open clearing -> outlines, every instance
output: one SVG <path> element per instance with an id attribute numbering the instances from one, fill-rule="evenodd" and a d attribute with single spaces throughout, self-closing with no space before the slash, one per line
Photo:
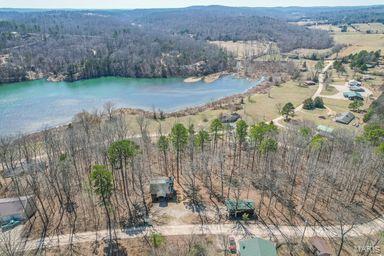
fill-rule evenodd
<path id="1" fill-rule="evenodd" d="M 278 109 L 279 105 L 282 106 L 288 102 L 292 102 L 295 107 L 301 104 L 303 100 L 312 96 L 316 90 L 318 86 L 305 87 L 299 86 L 297 82 L 290 81 L 279 86 L 272 87 L 269 95 L 267 94 L 259 94 L 253 95 L 247 99 L 243 111 L 240 111 L 240 114 L 243 114 L 246 120 L 251 122 L 266 121 L 268 122 L 280 115 Z"/>
<path id="2" fill-rule="evenodd" d="M 245 57 L 254 56 L 260 56 L 279 52 L 279 50 L 276 44 L 276 43 L 271 42 L 251 41 L 212 41 L 209 43 L 211 43 L 220 47 L 230 52 L 240 59 L 244 59 Z"/>
<path id="3" fill-rule="evenodd" d="M 362 50 L 372 51 L 381 50 L 384 56 L 384 25 L 379 23 L 372 23 L 362 24 L 353 24 L 347 27 L 347 31 L 342 33 L 340 27 L 328 24 L 324 24 L 309 26 L 309 28 L 326 30 L 330 32 L 334 39 L 336 44 L 341 44 L 346 46 L 339 54 L 340 57 L 348 56 L 349 54 L 358 52 Z"/>
<path id="4" fill-rule="evenodd" d="M 340 32 L 332 33 L 332 34 L 336 43 L 346 45 L 348 46 L 340 52 L 339 55 L 341 57 L 347 56 L 352 53 L 356 53 L 362 50 L 372 51 L 381 50 L 383 55 L 384 49 L 384 34 L 367 34 L 356 32 L 346 32 L 344 33 Z"/>

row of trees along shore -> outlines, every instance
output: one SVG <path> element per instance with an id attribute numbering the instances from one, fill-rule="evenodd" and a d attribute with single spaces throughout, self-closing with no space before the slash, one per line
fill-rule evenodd
<path id="1" fill-rule="evenodd" d="M 78 120 L 63 130 L 44 130 L 39 139 L 26 136 L 0 138 L 0 160 L 3 170 L 15 170 L 21 166 L 25 174 L 1 179 L 1 192 L 3 196 L 34 195 L 38 212 L 27 222 L 29 238 L 40 238 L 68 233 L 72 235 L 80 231 L 109 229 L 110 240 L 115 241 L 114 229 L 134 226 L 150 214 L 154 223 L 161 224 L 161 219 L 151 207 L 149 191 L 149 179 L 160 176 L 175 176 L 177 191 L 190 207 L 198 207 L 198 223 L 222 223 L 228 221 L 221 205 L 225 198 L 248 198 L 256 201 L 256 211 L 259 223 L 277 225 L 300 225 L 304 223 L 323 226 L 334 224 L 341 225 L 343 235 L 342 239 L 334 238 L 335 244 L 343 246 L 347 225 L 353 225 L 370 219 L 383 211 L 383 198 L 384 144 L 377 143 L 384 140 L 384 130 L 379 127 L 372 127 L 359 138 L 345 131 L 337 132 L 331 137 L 317 135 L 312 126 L 307 124 L 282 130 L 270 123 L 258 123 L 250 125 L 241 120 L 232 128 L 215 119 L 204 129 L 175 122 L 169 134 L 163 134 L 160 123 L 157 135 L 148 133 L 148 120 L 141 116 L 136 117 L 140 135 L 133 136 L 126 123 L 121 117 L 102 118 L 96 114 L 83 113 L 78 116 Z M 74 253 L 77 247 L 70 243 L 68 250 Z M 296 249 L 292 245 L 290 249 L 294 253 Z M 41 162 L 45 162 L 44 169 Z"/>

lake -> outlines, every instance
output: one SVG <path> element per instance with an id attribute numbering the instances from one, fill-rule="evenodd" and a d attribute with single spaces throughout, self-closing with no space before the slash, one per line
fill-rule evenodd
<path id="1" fill-rule="evenodd" d="M 91 111 L 97 109 L 102 110 L 102 106 L 109 101 L 114 103 L 116 107 L 140 108 L 145 110 L 160 109 L 166 112 L 174 111 L 189 107 L 201 105 L 224 97 L 243 92 L 252 87 L 256 86 L 259 82 L 254 82 L 243 79 L 238 79 L 232 76 L 226 76 L 210 84 L 202 82 L 192 83 L 184 83 L 182 78 L 156 78 L 156 79 L 108 77 L 79 81 L 71 83 L 67 82 L 49 82 L 45 80 L 40 80 L 0 85 L 0 135 L 8 135 L 18 133 L 28 133 L 38 131 L 48 127 L 52 127 L 70 122 L 74 115 L 84 110 Z"/>

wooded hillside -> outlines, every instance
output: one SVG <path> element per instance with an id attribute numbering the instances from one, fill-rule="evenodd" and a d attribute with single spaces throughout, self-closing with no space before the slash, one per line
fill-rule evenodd
<path id="1" fill-rule="evenodd" d="M 108 10 L 93 11 L 43 10 L 0 10 L 0 83 L 51 77 L 54 80 L 74 80 L 104 76 L 145 77 L 159 77 L 203 75 L 229 69 L 234 65 L 232 56 L 215 46 L 207 43 L 207 40 L 255 40 L 274 41 L 285 51 L 300 47 L 323 48 L 328 47 L 333 43 L 326 31 L 314 31 L 307 28 L 291 25 L 284 21 L 259 15 L 251 8 L 243 13 L 242 9 L 222 7 L 192 7 L 194 8 L 177 9 L 116 11 Z"/>

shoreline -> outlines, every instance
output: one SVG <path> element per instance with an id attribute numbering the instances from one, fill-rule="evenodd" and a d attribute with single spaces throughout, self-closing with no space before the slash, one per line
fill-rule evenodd
<path id="1" fill-rule="evenodd" d="M 188 77 L 183 80 L 184 83 L 194 83 L 202 81 L 207 84 L 213 83 L 222 77 L 228 75 L 232 74 L 231 73 L 227 71 L 224 71 L 220 72 L 214 73 L 204 76 L 200 76 L 198 77 L 194 76 Z"/>
<path id="2" fill-rule="evenodd" d="M 223 109 L 227 106 L 234 104 L 238 104 L 238 101 L 249 95 L 256 94 L 263 94 L 267 93 L 269 89 L 272 84 L 263 77 L 257 80 L 260 82 L 244 91 L 244 92 L 221 98 L 211 102 L 196 106 L 188 107 L 178 110 L 168 112 L 164 111 L 162 116 L 164 119 L 174 117 L 178 118 L 203 112 L 209 110 Z M 58 132 L 63 130 L 67 128 L 75 123 L 73 120 L 77 114 L 83 113 L 80 112 L 74 115 L 72 121 L 66 122 L 61 124 L 37 131 L 29 133 L 19 133 L 11 135 L 6 135 L 4 136 L 17 137 L 21 135 L 21 137 L 36 138 L 41 137 L 44 131 L 51 131 Z M 154 114 L 159 115 L 161 110 L 151 111 L 139 108 L 134 108 L 125 107 L 121 108 L 118 108 L 113 111 L 113 115 L 142 115 L 146 118 L 150 119 L 154 119 Z M 251 80 L 256 82 L 256 79 L 244 78 Z M 105 120 L 105 117 L 102 118 Z"/>

